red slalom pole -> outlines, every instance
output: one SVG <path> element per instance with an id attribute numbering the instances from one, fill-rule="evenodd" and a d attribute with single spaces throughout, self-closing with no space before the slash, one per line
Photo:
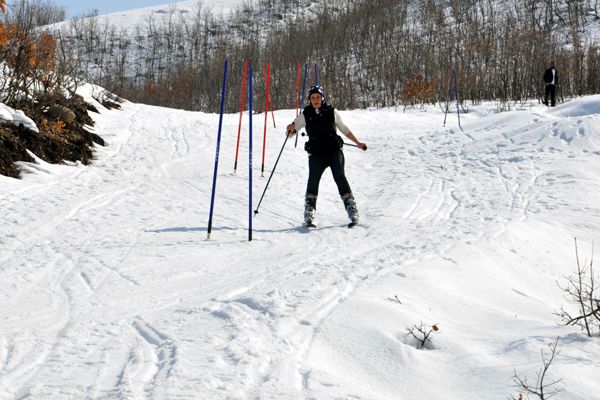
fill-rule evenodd
<path id="1" fill-rule="evenodd" d="M 239 150 L 242 120 L 243 109 L 245 101 L 245 92 L 247 76 L 248 66 L 248 61 L 247 58 L 244 62 L 244 67 L 242 87 L 241 95 L 240 108 L 240 113 L 238 130 L 236 150 L 234 168 L 234 175 L 237 169 Z"/>

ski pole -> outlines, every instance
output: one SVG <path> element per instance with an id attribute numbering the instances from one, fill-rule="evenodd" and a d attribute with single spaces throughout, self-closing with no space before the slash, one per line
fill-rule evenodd
<path id="1" fill-rule="evenodd" d="M 348 146 L 357 147 L 358 149 L 358 145 L 344 141 L 343 144 Z M 304 132 L 300 135 L 305 136 L 305 133 Z"/>
<path id="2" fill-rule="evenodd" d="M 255 211 L 254 212 L 254 217 L 257 214 L 269 184 L 274 173 L 278 163 L 286 144 L 289 137 L 286 133 L 286 137 L 278 156 L 275 163 L 272 171 L 268 179 L 267 183 L 259 201 L 258 205 Z"/>
<path id="3" fill-rule="evenodd" d="M 344 145 L 354 147 L 359 148 L 359 146 L 355 144 L 346 142 L 343 142 Z M 367 150 L 367 147 L 365 147 L 365 150 Z"/>

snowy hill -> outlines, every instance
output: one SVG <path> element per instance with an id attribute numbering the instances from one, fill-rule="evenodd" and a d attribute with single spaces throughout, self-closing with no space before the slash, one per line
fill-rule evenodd
<path id="1" fill-rule="evenodd" d="M 165 2 L 165 4 L 127 10 L 100 15 L 99 18 L 103 24 L 105 22 L 120 29 L 133 29 L 136 25 L 143 26 L 147 25 L 149 18 L 159 21 L 170 19 L 177 21 L 181 18 L 193 18 L 197 9 L 200 5 L 204 8 L 209 9 L 218 14 L 227 14 L 237 7 L 242 4 L 241 0 L 204 0 L 200 2 L 197 0 L 186 0 L 188 1 Z M 69 20 L 55 24 L 55 28 L 65 25 L 69 25 Z"/>
<path id="2" fill-rule="evenodd" d="M 542 365 L 540 351 L 559 337 L 559 354 L 551 365 L 548 380 L 562 379 L 560 399 L 583 400 L 600 399 L 600 342 L 573 328 L 560 326 L 554 312 L 567 305 L 557 284 L 576 269 L 573 237 L 578 238 L 580 258 L 589 260 L 600 223 L 600 96 L 579 99 L 550 110 L 537 106 L 498 114 L 482 105 L 461 116 L 462 131 L 453 115 L 442 129 L 443 114 L 437 108 L 403 113 L 392 110 L 342 112 L 345 122 L 370 147 L 366 153 L 346 146 L 346 169 L 363 220 L 360 227 L 345 229 L 346 217 L 329 172 L 324 174 L 317 209 L 317 230 L 307 233 L 300 227 L 307 169 L 305 152 L 288 142 L 254 224 L 254 240 L 248 243 L 248 116 L 244 116 L 239 169 L 233 174 L 238 115 L 225 115 L 212 237 L 206 240 L 218 116 L 125 103 L 122 110 L 105 111 L 97 117 L 96 132 L 107 141 L 92 166 L 23 163 L 24 180 L 0 177 L 0 198 L 4 208 L 0 243 L 0 399 L 382 399 L 514 399 L 518 391 L 511 385 L 514 372 L 533 382 Z M 268 127 L 266 165 L 269 174 L 284 139 L 281 127 L 293 118 L 294 110 L 276 111 L 277 128 Z M 260 178 L 262 115 L 254 115 L 254 208 L 268 178 Z M 428 349 L 420 349 L 405 331 L 419 322 L 440 327 Z"/>

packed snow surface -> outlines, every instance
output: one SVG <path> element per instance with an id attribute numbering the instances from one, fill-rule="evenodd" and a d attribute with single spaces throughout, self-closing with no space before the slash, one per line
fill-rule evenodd
<path id="1" fill-rule="evenodd" d="M 600 344 L 598 336 L 589 338 L 575 327 L 563 327 L 555 313 L 562 306 L 574 311 L 557 284 L 576 271 L 575 237 L 582 264 L 591 260 L 600 235 L 600 95 L 570 101 L 552 109 L 532 103 L 498 114 L 493 104 L 470 107 L 469 114 L 450 114 L 444 128 L 441 108 L 340 111 L 345 123 L 370 148 L 365 152 L 346 145 L 346 172 L 360 211 L 361 225 L 347 230 L 347 218 L 329 171 L 323 175 L 317 206 L 317 229 L 309 232 L 301 227 L 307 170 L 304 137 L 284 143 L 284 127 L 295 117 L 295 110 L 275 111 L 276 129 L 268 119 L 264 177 L 260 177 L 264 120 L 261 114 L 254 115 L 252 176 L 253 204 L 249 206 L 248 113 L 243 114 L 238 170 L 233 173 L 239 115 L 224 115 L 211 237 L 207 235 L 219 116 L 124 102 L 122 110 L 101 110 L 93 130 L 107 141 L 107 147 L 98 147 L 94 165 L 21 163 L 22 181 L 0 176 L 0 198 L 3 213 L 0 237 L 0 399 L 326 399 L 379 400 L 438 399 L 447 400 L 515 398 L 519 393 L 512 380 L 514 373 L 534 384 L 544 356 L 558 336 L 558 351 L 546 378 L 565 390 L 556 399 L 600 400 Z M 439 327 L 423 350 L 407 333 L 408 327 Z M 281 148 L 281 158 L 253 223 L 253 240 L 248 242 L 249 212 L 255 210 Z"/>

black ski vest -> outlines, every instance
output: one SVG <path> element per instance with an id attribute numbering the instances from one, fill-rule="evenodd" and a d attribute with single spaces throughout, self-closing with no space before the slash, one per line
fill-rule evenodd
<path id="1" fill-rule="evenodd" d="M 311 105 L 304 108 L 304 116 L 306 123 L 305 128 L 309 138 L 305 145 L 305 149 L 308 153 L 321 155 L 334 153 L 340 149 L 343 145 L 343 139 L 337 134 L 335 122 L 334 108 L 324 103 L 321 107 L 319 115 Z"/>
<path id="2" fill-rule="evenodd" d="M 545 70 L 543 77 L 543 79 L 546 84 L 550 84 L 551 83 L 553 79 L 553 75 L 552 68 L 547 68 L 549 69 Z M 558 73 L 555 68 L 554 73 L 554 81 L 556 85 L 558 82 Z"/>

